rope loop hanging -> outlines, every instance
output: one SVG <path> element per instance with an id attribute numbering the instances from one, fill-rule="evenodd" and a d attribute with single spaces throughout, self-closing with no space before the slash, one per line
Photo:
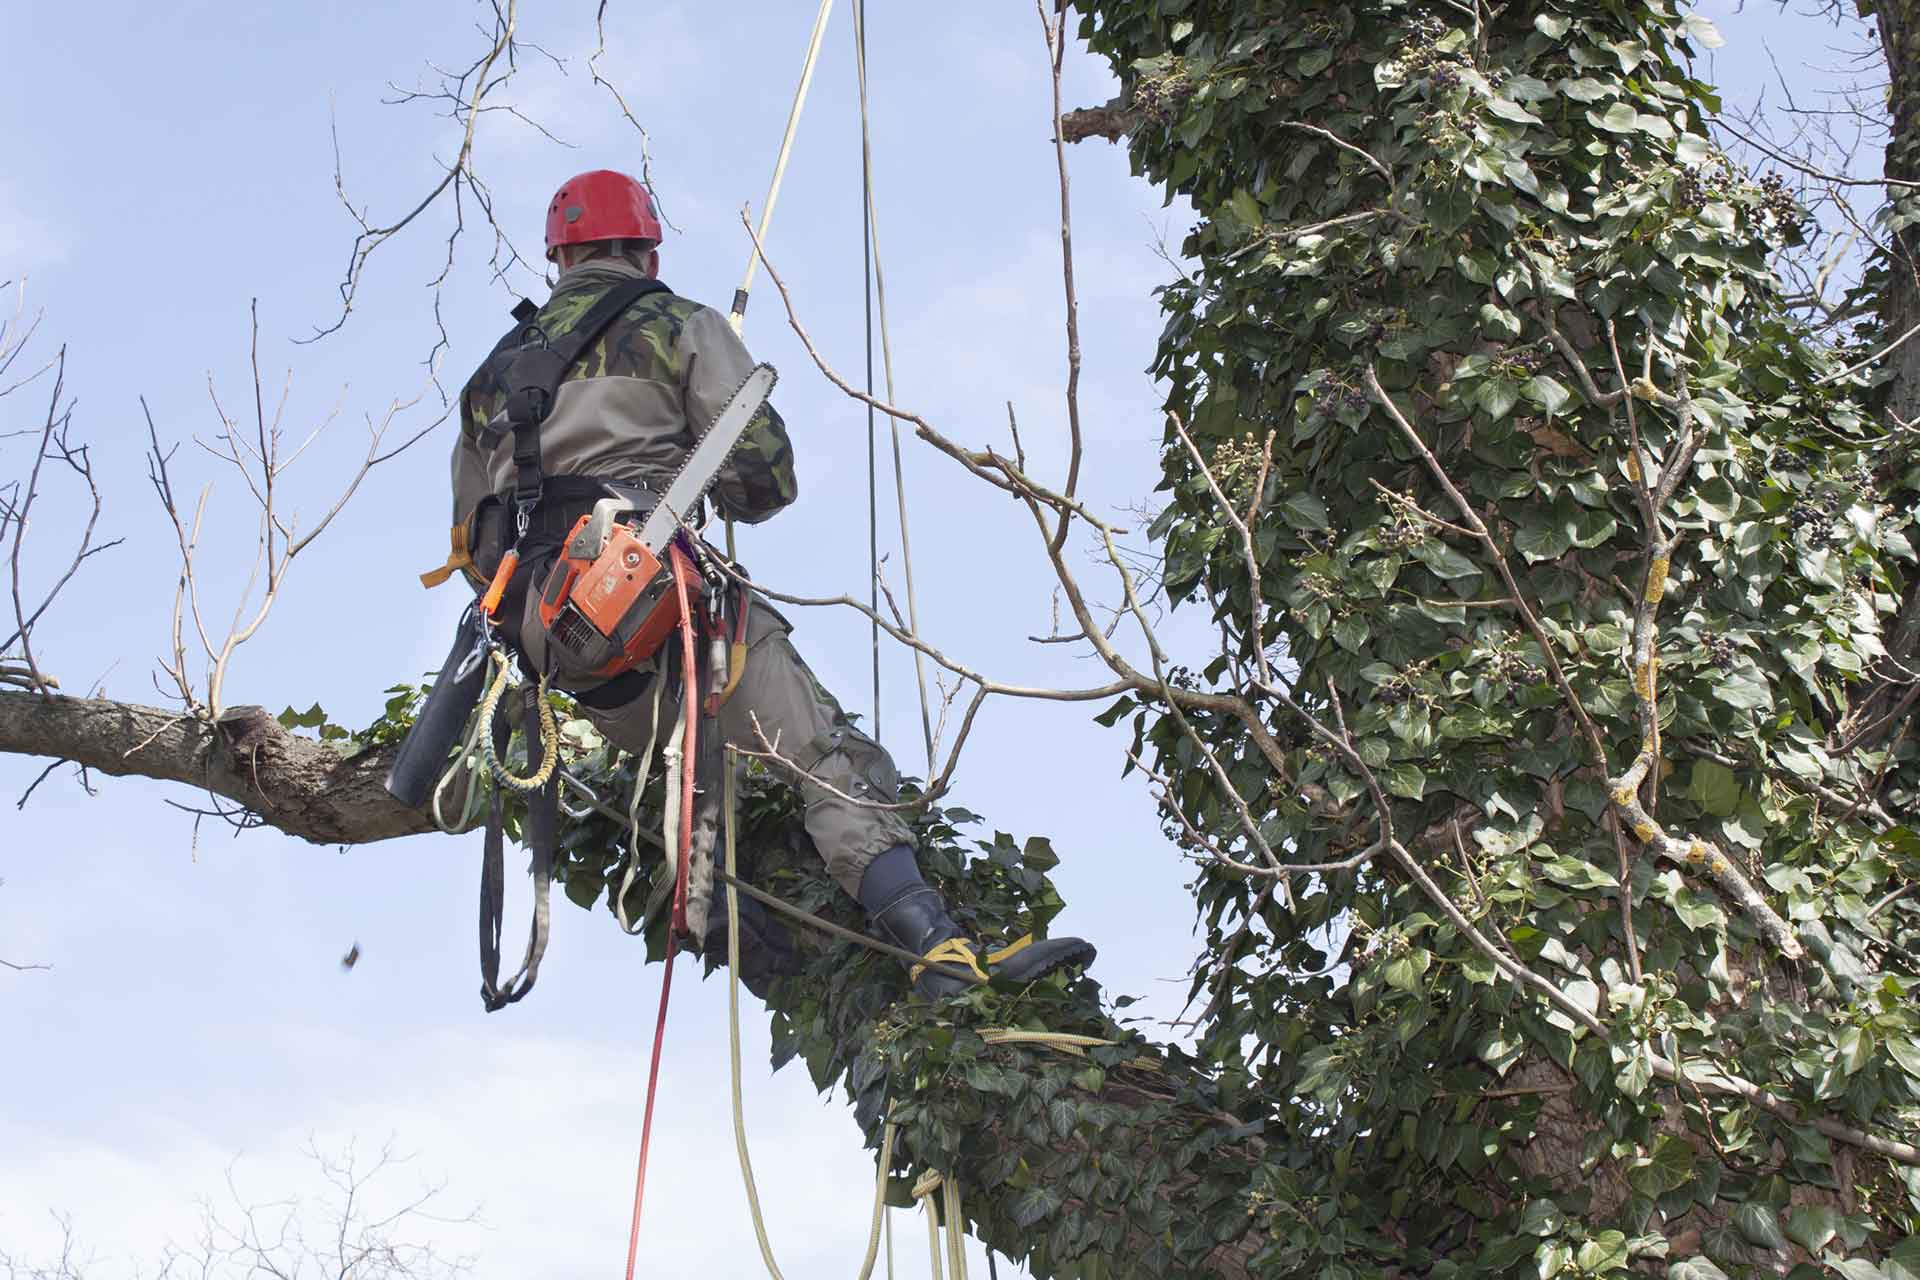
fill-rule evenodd
<path id="1" fill-rule="evenodd" d="M 538 765 L 527 775 L 517 775 L 501 760 L 492 734 L 481 732 L 484 761 L 491 776 L 501 787 L 521 795 L 530 795 L 542 789 L 552 778 L 558 762 L 558 731 L 557 720 L 548 696 L 547 681 L 543 675 L 533 692 L 538 716 L 540 756 Z M 502 697 L 511 684 L 509 660 L 504 649 L 496 648 L 491 656 L 496 672 L 478 710 L 478 723 L 483 726 L 492 724 Z M 529 741 L 527 749 L 532 761 L 533 744 Z"/>

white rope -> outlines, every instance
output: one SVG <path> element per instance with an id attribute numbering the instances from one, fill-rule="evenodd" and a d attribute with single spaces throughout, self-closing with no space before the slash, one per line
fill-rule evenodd
<path id="1" fill-rule="evenodd" d="M 657 738 L 662 693 L 666 681 L 660 673 L 655 672 L 647 744 L 636 764 L 636 774 L 629 805 L 627 818 L 629 853 L 621 884 L 615 899 L 616 916 L 621 928 L 630 936 L 644 926 L 645 917 L 637 924 L 629 920 L 626 910 L 626 896 L 638 875 L 641 861 L 639 811 L 643 794 L 650 776 Z"/>
<path id="2" fill-rule="evenodd" d="M 736 864 L 737 750 L 729 745 L 726 754 L 726 775 L 724 779 L 726 887 L 728 936 L 729 1042 L 732 1116 L 736 1149 L 756 1237 L 765 1266 L 773 1280 L 784 1280 L 773 1253 L 765 1225 L 745 1132 L 741 1062 L 739 1005 L 740 931 Z M 874 1203 L 867 1249 L 856 1280 L 871 1280 L 878 1253 L 886 1207 L 885 1194 L 897 1128 L 888 1114 L 877 1164 Z M 889 1277 L 892 1273 L 890 1219 L 888 1223 Z"/>
<path id="3" fill-rule="evenodd" d="M 876 290 L 887 403 L 898 404 L 891 353 L 887 301 L 878 235 L 877 208 L 874 195 L 865 44 L 865 0 L 855 0 L 853 7 L 862 137 L 863 187 Z M 889 415 L 898 517 L 909 626 L 914 636 L 919 634 L 916 591 L 910 543 L 899 420 Z M 935 776 L 934 743 L 924 655 L 916 646 L 914 658 L 929 781 Z"/>
<path id="4" fill-rule="evenodd" d="M 671 851 L 679 848 L 681 799 L 683 787 L 682 770 L 686 763 L 682 749 L 686 725 L 685 702 L 676 707 L 673 729 L 662 753 L 662 761 L 665 768 L 665 789 L 662 826 L 662 848 L 668 851 L 669 865 L 673 865 Z M 674 940 L 669 935 L 667 963 L 672 963 Z M 664 885 L 673 886 L 675 875 L 668 875 Z M 688 690 L 682 698 L 693 696 Z"/>
<path id="5" fill-rule="evenodd" d="M 437 827 L 449 834 L 467 831 L 478 816 L 487 785 L 491 780 L 480 745 L 480 737 L 487 729 L 489 721 L 476 709 L 460 752 L 454 763 L 445 769 L 436 783 L 432 796 L 431 813 Z M 457 825 L 450 825 L 444 817 L 443 803 L 448 787 L 457 774 L 466 774 L 462 798 L 462 813 Z"/>
<path id="6" fill-rule="evenodd" d="M 958 1181 L 949 1175 L 943 1182 L 944 1213 L 951 1277 L 955 1280 L 968 1280 L 968 1266 L 964 1246 L 964 1220 Z"/>
<path id="7" fill-rule="evenodd" d="M 765 245 L 768 229 L 784 176 L 798 124 L 810 85 L 833 0 L 822 0 L 811 33 L 809 45 L 801 76 L 790 111 L 783 139 L 760 218 L 757 233 L 760 245 Z M 750 254 L 729 320 L 736 334 L 742 331 L 745 303 L 760 261 L 757 249 Z"/>

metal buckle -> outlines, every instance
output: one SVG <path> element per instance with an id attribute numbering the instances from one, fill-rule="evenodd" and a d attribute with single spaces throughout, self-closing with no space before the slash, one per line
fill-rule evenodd
<path id="1" fill-rule="evenodd" d="M 463 682 L 484 659 L 489 648 L 487 637 L 483 636 L 463 659 L 455 671 L 454 676 L 455 683 Z"/>
<path id="2" fill-rule="evenodd" d="M 561 811 L 574 820 L 581 820 L 597 812 L 600 799 L 592 788 L 565 769 L 558 769 L 557 773 L 560 780 L 566 787 L 574 789 L 585 797 L 585 803 L 578 806 L 569 804 L 563 789 L 558 801 Z"/>
<path id="3" fill-rule="evenodd" d="M 455 683 L 463 681 L 498 643 L 492 631 L 491 619 L 481 614 L 477 601 L 468 606 L 460 624 L 463 628 L 474 624 L 475 616 L 479 617 L 478 635 L 471 651 L 464 656 L 454 672 Z"/>

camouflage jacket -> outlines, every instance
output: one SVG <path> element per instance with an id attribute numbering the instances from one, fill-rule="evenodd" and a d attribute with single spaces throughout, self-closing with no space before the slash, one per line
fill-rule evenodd
<path id="1" fill-rule="evenodd" d="M 574 475 L 659 485 L 670 477 L 752 367 L 752 359 L 723 314 L 663 290 L 640 298 L 567 370 L 541 434 L 543 472 L 549 476 Z M 768 404 L 753 418 L 714 486 L 713 499 L 721 514 L 750 524 L 762 521 L 793 502 L 797 490 L 790 442 L 781 416 Z M 480 429 L 493 417 L 501 393 L 483 365 L 468 381 L 461 395 L 461 430 L 452 461 L 455 525 L 464 524 L 485 496 L 511 492 L 513 480 L 511 435 L 503 434 L 490 448 L 482 445 Z M 639 273 L 621 260 L 597 259 L 565 271 L 535 320 L 552 338 L 565 333 L 613 283 Z"/>

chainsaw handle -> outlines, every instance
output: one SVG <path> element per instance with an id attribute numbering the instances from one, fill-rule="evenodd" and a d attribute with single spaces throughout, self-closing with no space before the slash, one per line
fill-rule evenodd
<path id="1" fill-rule="evenodd" d="M 620 516 L 640 513 L 640 507 L 624 497 L 615 496 L 600 499 L 594 504 L 591 513 L 577 529 L 568 545 L 567 554 L 570 558 L 590 563 L 598 558 L 604 550 L 614 523 Z"/>

